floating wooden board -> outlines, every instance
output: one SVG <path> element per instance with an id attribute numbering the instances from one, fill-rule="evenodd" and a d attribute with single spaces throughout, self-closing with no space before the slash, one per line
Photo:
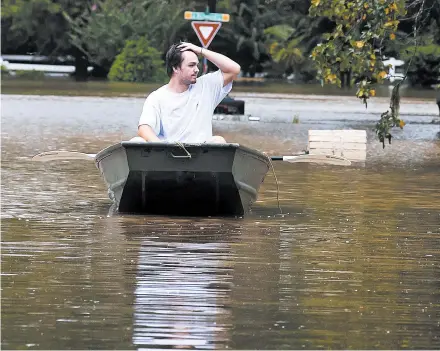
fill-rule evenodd
<path id="1" fill-rule="evenodd" d="M 365 162 L 366 158 L 367 141 L 366 130 L 309 130 L 308 137 L 308 148 L 309 154 L 322 155 L 331 155 L 343 157 L 351 161 L 358 162 Z"/>

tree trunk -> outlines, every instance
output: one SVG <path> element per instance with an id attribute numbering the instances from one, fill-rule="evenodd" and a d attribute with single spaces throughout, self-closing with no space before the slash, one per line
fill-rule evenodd
<path id="1" fill-rule="evenodd" d="M 351 87 L 351 70 L 347 70 L 349 71 L 341 71 L 340 73 L 341 87 L 344 88 L 346 87 L 349 88 Z"/>
<path id="2" fill-rule="evenodd" d="M 439 118 L 440 116 L 440 86 L 437 91 L 436 98 L 436 102 L 438 106 L 439 110 Z"/>
<path id="3" fill-rule="evenodd" d="M 75 71 L 74 75 L 76 81 L 87 81 L 88 77 L 88 73 L 87 68 L 89 64 L 87 57 L 80 51 L 77 49 L 75 49 L 74 58 L 75 56 Z"/>
<path id="4" fill-rule="evenodd" d="M 215 13 L 216 11 L 216 1 L 218 0 L 208 0 L 208 5 L 210 14 L 211 13 Z"/>
<path id="5" fill-rule="evenodd" d="M 439 109 L 439 116 L 437 117 L 433 117 L 432 122 L 433 124 L 437 124 L 440 125 L 440 88 L 439 88 L 436 93 L 436 103 Z M 440 132 L 437 133 L 437 138 L 440 139 Z"/>

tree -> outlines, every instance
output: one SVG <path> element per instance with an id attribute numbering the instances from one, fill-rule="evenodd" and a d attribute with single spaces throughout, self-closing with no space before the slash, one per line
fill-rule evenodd
<path id="1" fill-rule="evenodd" d="M 298 37 L 294 37 L 295 29 L 285 24 L 283 25 L 277 25 L 266 29 L 265 32 L 267 43 L 269 47 L 269 51 L 272 57 L 275 62 L 284 64 L 287 73 L 293 72 L 296 74 L 300 71 L 301 67 L 305 60 L 303 48 L 301 46 L 301 41 L 303 40 L 303 36 Z"/>
<path id="2" fill-rule="evenodd" d="M 96 0 L 94 4 L 85 9 L 81 15 L 75 18 L 71 18 L 66 14 L 71 27 L 69 35 L 71 42 L 92 61 L 102 66 L 108 71 L 117 55 L 122 51 L 127 40 L 135 40 L 142 37 L 148 38 L 150 45 L 163 53 L 177 38 L 181 29 L 186 23 L 183 17 L 184 10 L 191 9 L 194 5 L 193 1 L 171 0 L 149 0 L 128 2 L 124 0 Z"/>
<path id="3" fill-rule="evenodd" d="M 295 72 L 295 76 L 302 81 L 316 80 L 316 68 L 309 56 L 314 47 L 322 40 L 322 34 L 332 29 L 334 25 L 325 17 L 316 18 L 308 16 L 305 1 L 286 2 L 281 12 L 285 14 L 281 24 L 270 27 L 265 30 L 267 45 L 274 61 L 284 64 L 288 74 Z"/>
<path id="4" fill-rule="evenodd" d="M 136 40 L 127 40 L 125 46 L 122 51 L 116 58 L 111 68 L 108 76 L 110 80 L 132 82 L 145 82 L 164 83 L 167 76 L 164 68 L 164 64 L 160 52 L 151 46 L 147 38 L 143 37 Z"/>
<path id="5" fill-rule="evenodd" d="M 88 62 L 82 53 L 72 46 L 67 34 L 69 29 L 69 25 L 62 13 L 68 13 L 70 17 L 74 18 L 81 13 L 91 0 L 79 2 L 74 2 L 67 0 L 34 0 L 30 1 L 22 0 L 2 0 L 2 53 L 20 53 L 27 54 L 30 52 L 53 57 L 64 55 L 72 55 L 75 60 L 76 73 L 75 76 L 77 80 L 83 80 L 87 78 L 87 68 Z"/>
<path id="6" fill-rule="evenodd" d="M 232 22 L 232 28 L 230 32 L 232 36 L 231 41 L 235 43 L 237 54 L 240 58 L 239 62 L 245 74 L 248 73 L 252 76 L 256 73 L 258 67 L 265 63 L 270 61 L 270 55 L 265 43 L 265 29 L 279 23 L 281 17 L 277 8 L 275 5 L 270 6 L 266 5 L 266 1 L 262 0 L 234 0 L 231 12 Z"/>
<path id="7" fill-rule="evenodd" d="M 401 58 L 407 62 L 411 62 L 411 65 L 406 64 L 407 71 L 407 75 L 409 82 L 412 86 L 421 86 L 425 88 L 428 88 L 435 85 L 439 82 L 440 72 L 440 45 L 431 44 L 415 47 L 406 47 L 404 51 L 401 55 Z"/>
<path id="8" fill-rule="evenodd" d="M 349 68 L 353 73 L 352 82 L 358 84 L 357 96 L 367 105 L 367 101 L 371 96 L 375 96 L 374 84 L 383 82 L 388 73 L 388 68 L 384 66 L 384 48 L 387 43 L 394 41 L 400 25 L 411 35 L 413 46 L 417 48 L 421 28 L 427 25 L 427 20 L 433 12 L 437 13 L 440 6 L 438 0 L 338 0 L 330 1 L 312 0 L 310 8 L 310 15 L 327 17 L 334 22 L 335 26 L 331 32 L 323 35 L 324 41 L 315 48 L 312 53 L 313 60 L 317 63 L 319 75 L 323 83 L 342 85 L 339 73 Z M 385 139 L 391 140 L 392 136 L 390 130 L 397 125 L 402 129 L 405 123 L 399 118 L 399 107 L 400 101 L 399 88 L 403 81 L 399 81 L 393 88 L 390 101 L 390 109 L 382 114 L 376 126 L 376 134 L 385 147 Z M 408 26 L 406 22 L 413 23 L 411 33 L 408 32 Z"/>

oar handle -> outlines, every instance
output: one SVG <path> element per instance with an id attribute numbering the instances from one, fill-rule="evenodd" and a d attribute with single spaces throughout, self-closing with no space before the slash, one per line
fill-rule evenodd
<path id="1" fill-rule="evenodd" d="M 284 161 L 292 163 L 310 163 L 323 164 L 344 165 L 351 165 L 351 161 L 345 158 L 337 156 L 331 155 L 321 155 L 301 154 L 296 155 L 282 156 L 270 156 L 271 160 L 276 161 Z"/>
<path id="2" fill-rule="evenodd" d="M 285 161 L 291 159 L 293 159 L 302 156 L 309 155 L 306 153 L 297 153 L 299 154 L 294 154 L 286 156 L 270 156 L 271 160 L 274 161 Z"/>

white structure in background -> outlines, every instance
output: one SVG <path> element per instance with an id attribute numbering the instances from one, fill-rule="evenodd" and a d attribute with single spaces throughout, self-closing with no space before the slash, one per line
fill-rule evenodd
<path id="1" fill-rule="evenodd" d="M 389 66 L 389 72 L 387 76 L 387 78 L 391 83 L 395 81 L 396 80 L 402 80 L 404 77 L 404 61 L 395 59 L 396 58 L 392 57 L 382 62 L 386 67 Z"/>
<path id="2" fill-rule="evenodd" d="M 75 72 L 75 65 L 56 65 L 42 64 L 37 62 L 43 62 L 47 60 L 47 57 L 42 56 L 20 55 L 3 55 L 0 59 L 0 64 L 5 67 L 12 75 L 16 71 L 37 71 L 44 72 L 49 75 L 58 75 L 62 76 L 71 74 Z M 22 61 L 33 62 L 31 63 L 17 63 L 9 62 L 14 60 L 18 61 Z M 88 72 L 92 71 L 94 67 L 90 66 L 88 68 Z"/>

